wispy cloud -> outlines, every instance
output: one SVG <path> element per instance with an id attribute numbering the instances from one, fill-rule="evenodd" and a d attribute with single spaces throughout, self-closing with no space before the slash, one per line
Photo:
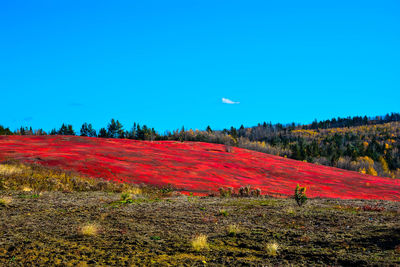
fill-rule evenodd
<path id="1" fill-rule="evenodd" d="M 222 98 L 222 103 L 227 104 L 238 104 L 241 102 L 236 102 L 226 98 Z"/>

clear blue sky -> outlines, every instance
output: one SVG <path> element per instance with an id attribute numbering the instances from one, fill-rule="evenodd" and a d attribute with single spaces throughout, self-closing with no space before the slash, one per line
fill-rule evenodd
<path id="1" fill-rule="evenodd" d="M 78 131 L 83 121 L 91 122 L 97 129 L 107 124 L 112 117 L 120 120 L 129 129 L 134 121 L 154 127 L 161 132 L 182 126 L 203 129 L 208 125 L 215 129 L 242 125 L 251 126 L 263 121 L 282 122 L 311 122 L 314 118 L 323 119 L 340 116 L 357 115 L 377 115 L 400 110 L 400 1 L 250 1 L 185 0 L 181 1 L 61 1 L 13 1 L 0 1 L 0 77 L 1 107 L 0 124 L 8 126 L 13 130 L 22 125 L 29 125 L 47 130 L 60 126 L 62 122 L 71 123 Z M 240 104 L 225 104 L 221 98 L 226 98 Z"/>

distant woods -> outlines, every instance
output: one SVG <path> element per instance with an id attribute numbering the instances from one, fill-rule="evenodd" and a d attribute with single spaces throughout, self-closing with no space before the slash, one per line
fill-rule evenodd
<path id="1" fill-rule="evenodd" d="M 137 140 L 153 140 L 198 141 L 223 144 L 229 147 L 239 147 L 298 160 L 356 171 L 369 174 L 396 178 L 400 178 L 400 113 L 391 113 L 384 116 L 368 117 L 362 117 L 358 116 L 320 121 L 316 120 L 310 124 L 303 125 L 294 123 L 283 125 L 284 124 L 261 123 L 253 127 L 244 127 L 214 130 L 209 126 L 204 130 L 195 130 L 182 128 L 160 134 L 150 127 L 136 123 L 129 129 L 125 130 L 123 126 L 118 120 L 112 119 L 106 126 L 96 131 L 90 123 L 84 123 L 81 127 L 79 134 L 81 136 L 107 138 L 121 138 Z M 23 127 L 13 132 L 8 128 L 0 127 L 0 135 L 46 135 L 47 133 L 41 129 L 34 130 L 30 127 Z M 78 135 L 70 124 L 62 124 L 60 128 L 51 130 L 49 135 Z"/>

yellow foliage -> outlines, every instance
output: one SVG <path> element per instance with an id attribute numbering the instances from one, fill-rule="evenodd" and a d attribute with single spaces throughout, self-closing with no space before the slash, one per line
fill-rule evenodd
<path id="1" fill-rule="evenodd" d="M 371 166 L 370 166 L 367 171 L 367 174 L 371 175 L 376 176 L 378 175 L 376 170 Z"/>
<path id="2" fill-rule="evenodd" d="M 358 161 L 367 163 L 369 166 L 372 166 L 374 163 L 373 159 L 369 158 L 371 157 L 365 156 L 364 157 L 360 157 L 359 156 Z"/>
<path id="3" fill-rule="evenodd" d="M 365 149 L 368 147 L 369 143 L 365 141 L 364 143 L 363 141 L 363 145 Z"/>
<path id="4" fill-rule="evenodd" d="M 387 163 L 383 157 L 381 157 L 380 156 L 379 161 L 381 164 L 384 172 L 390 174 L 390 171 Z"/>
<path id="5" fill-rule="evenodd" d="M 360 168 L 359 172 L 365 174 L 366 174 L 366 172 L 365 168 Z"/>
<path id="6" fill-rule="evenodd" d="M 188 133 L 190 136 L 194 136 L 195 134 L 193 130 L 191 128 L 188 132 Z"/>
<path id="7" fill-rule="evenodd" d="M 306 134 L 311 136 L 318 135 L 316 134 L 318 133 L 313 130 L 300 129 L 298 130 L 293 130 L 292 133 Z"/>

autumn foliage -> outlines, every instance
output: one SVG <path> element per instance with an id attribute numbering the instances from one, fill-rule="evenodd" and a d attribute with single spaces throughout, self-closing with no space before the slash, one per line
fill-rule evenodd
<path id="1" fill-rule="evenodd" d="M 206 194 L 210 192 L 217 192 L 220 187 L 232 187 L 237 192 L 242 186 L 249 186 L 260 189 L 263 194 L 278 196 L 291 196 L 297 184 L 307 187 L 308 197 L 325 197 L 349 199 L 353 198 L 368 199 L 400 200 L 400 180 L 390 178 L 380 177 L 324 166 L 309 163 L 238 148 L 229 153 L 225 151 L 224 145 L 196 142 L 154 141 L 139 141 L 123 139 L 115 139 L 69 136 L 0 136 L 0 162 L 13 159 L 23 162 L 32 163 L 74 171 L 86 176 L 121 182 L 162 186 L 170 185 L 182 191 Z"/>

